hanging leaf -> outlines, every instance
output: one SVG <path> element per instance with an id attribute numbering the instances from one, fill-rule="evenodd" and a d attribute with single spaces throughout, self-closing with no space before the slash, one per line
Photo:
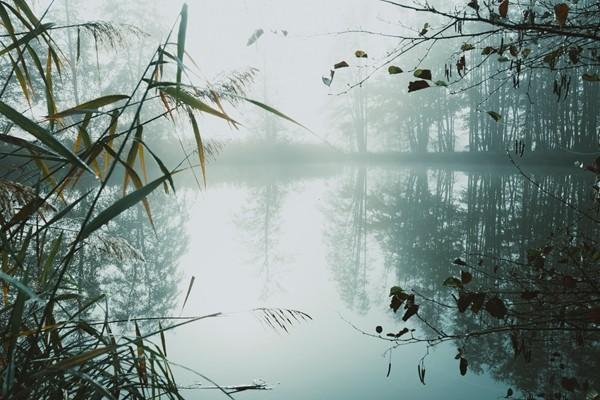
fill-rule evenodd
<path id="1" fill-rule="evenodd" d="M 349 67 L 349 65 L 346 61 L 343 61 L 339 62 L 334 65 L 334 69 L 337 69 Z"/>
<path id="2" fill-rule="evenodd" d="M 421 80 L 417 81 L 413 81 L 409 82 L 408 93 L 424 89 L 431 87 L 430 86 L 428 82 L 424 80 Z"/>
<path id="3" fill-rule="evenodd" d="M 361 50 L 356 50 L 355 53 L 355 57 L 360 58 L 368 58 L 368 54 L 365 51 Z"/>
<path id="4" fill-rule="evenodd" d="M 469 51 L 475 49 L 475 48 L 476 47 L 469 43 L 465 43 L 461 46 L 461 50 L 464 52 L 465 51 Z"/>
<path id="5" fill-rule="evenodd" d="M 564 3 L 560 3 L 560 4 L 555 5 L 554 9 L 557 23 L 558 23 L 561 28 L 563 28 L 566 24 L 569 12 L 569 7 L 568 5 Z"/>
<path id="6" fill-rule="evenodd" d="M 462 281 L 455 277 L 448 277 L 443 283 L 444 286 L 458 288 L 458 289 L 462 289 L 463 287 Z"/>
<path id="7" fill-rule="evenodd" d="M 429 30 L 430 25 L 428 24 L 430 23 L 425 23 L 419 34 L 420 36 L 424 36 Z"/>
<path id="8" fill-rule="evenodd" d="M 582 75 L 582 79 L 585 81 L 592 82 L 599 82 L 600 80 L 600 74 L 594 74 L 586 73 Z"/>
<path id="9" fill-rule="evenodd" d="M 462 266 L 466 266 L 467 264 L 466 262 L 459 258 L 456 258 L 453 262 L 453 264 Z"/>
<path id="10" fill-rule="evenodd" d="M 457 62 L 456 65 L 458 74 L 462 77 L 465 74 L 466 70 L 466 58 L 464 54 Z"/>
<path id="11" fill-rule="evenodd" d="M 469 7 L 477 11 L 478 11 L 480 7 L 479 8 L 478 0 L 472 0 L 466 5 Z"/>
<path id="12" fill-rule="evenodd" d="M 405 327 L 406 328 L 404 328 L 394 335 L 395 338 L 398 338 L 409 332 L 409 329 Z"/>
<path id="13" fill-rule="evenodd" d="M 390 75 L 403 73 L 403 71 L 400 67 L 394 66 L 393 65 L 388 67 L 388 72 Z"/>
<path id="14" fill-rule="evenodd" d="M 335 72 L 334 70 L 330 70 L 330 75 L 329 77 L 323 76 L 322 79 L 323 83 L 327 86 L 330 87 L 332 83 Z"/>
<path id="15" fill-rule="evenodd" d="M 461 292 L 458 299 L 457 300 L 457 307 L 458 305 L 459 312 L 464 313 L 468 308 L 471 304 L 473 299 L 474 299 L 474 295 L 470 293 L 462 292 Z"/>
<path id="16" fill-rule="evenodd" d="M 439 80 L 435 82 L 435 85 L 439 87 L 446 87 L 448 86 L 447 82 L 446 82 L 442 80 Z"/>
<path id="17" fill-rule="evenodd" d="M 498 319 L 503 319 L 507 316 L 508 311 L 504 303 L 501 299 L 497 297 L 492 297 L 494 298 L 489 299 L 485 305 L 485 309 L 489 314 Z"/>
<path id="18" fill-rule="evenodd" d="M 562 378 L 561 379 L 561 386 L 566 390 L 572 392 L 579 388 L 579 384 L 576 378 L 568 378 L 564 377 Z"/>
<path id="19" fill-rule="evenodd" d="M 461 280 L 463 284 L 467 284 L 472 281 L 472 275 L 470 272 L 466 271 L 461 271 Z"/>
<path id="20" fill-rule="evenodd" d="M 556 65 L 562 54 L 562 49 L 558 49 L 549 53 L 544 56 L 543 61 L 549 65 L 550 69 L 555 69 Z"/>
<path id="21" fill-rule="evenodd" d="M 503 0 L 499 6 L 499 14 L 502 18 L 506 18 L 508 14 L 509 2 L 508 0 Z"/>
<path id="22" fill-rule="evenodd" d="M 425 375 L 426 369 L 423 367 L 421 367 L 421 364 L 418 364 L 418 373 L 420 382 L 424 385 L 425 385 Z"/>
<path id="23" fill-rule="evenodd" d="M 264 30 L 261 28 L 259 28 L 250 36 L 247 42 L 247 46 L 251 46 L 253 44 L 264 34 Z"/>
<path id="24" fill-rule="evenodd" d="M 394 312 L 395 314 L 405 300 L 400 296 L 398 295 L 393 295 L 391 299 L 390 306 Z"/>
<path id="25" fill-rule="evenodd" d="M 460 357 L 459 367 L 460 373 L 462 376 L 466 375 L 468 367 L 468 361 L 464 357 Z"/>
<path id="26" fill-rule="evenodd" d="M 403 321 L 407 321 L 407 320 L 418 312 L 419 306 L 420 305 L 415 304 L 411 304 L 407 309 L 403 317 L 402 318 Z"/>
<path id="27" fill-rule="evenodd" d="M 81 52 L 81 34 L 79 26 L 77 30 L 76 49 L 76 61 L 78 62 L 80 58 Z"/>
<path id="28" fill-rule="evenodd" d="M 502 120 L 502 116 L 498 113 L 494 111 L 489 111 L 486 113 L 492 117 L 496 122 L 500 122 Z"/>
<path id="29" fill-rule="evenodd" d="M 398 287 L 399 286 L 395 286 L 390 289 L 390 293 L 389 296 L 400 295 L 405 295 L 405 293 L 402 288 Z"/>
<path id="30" fill-rule="evenodd" d="M 431 80 L 432 79 L 432 75 L 431 70 L 427 69 L 419 69 L 415 70 L 413 75 L 418 78 L 427 80 Z"/>
<path id="31" fill-rule="evenodd" d="M 539 291 L 535 290 L 537 291 L 525 291 L 521 293 L 521 298 L 525 300 L 530 300 L 534 299 L 539 295 Z"/>
<path id="32" fill-rule="evenodd" d="M 476 314 L 481 310 L 485 301 L 486 295 L 485 293 L 477 293 L 473 295 L 473 298 L 471 304 L 471 311 Z"/>

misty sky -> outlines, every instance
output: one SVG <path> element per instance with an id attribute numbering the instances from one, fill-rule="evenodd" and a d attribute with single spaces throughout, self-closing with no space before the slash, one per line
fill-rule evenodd
<path id="1" fill-rule="evenodd" d="M 360 29 L 397 34 L 403 30 L 401 19 L 406 17 L 400 9 L 372 0 L 330 0 L 326 1 L 308 0 L 304 1 L 282 0 L 197 0 L 187 2 L 189 7 L 189 21 L 186 47 L 189 54 L 198 65 L 196 79 L 209 81 L 225 76 L 233 71 L 242 71 L 252 67 L 260 70 L 251 94 L 255 98 L 268 103 L 288 114 L 315 131 L 315 136 L 283 121 L 279 125 L 285 136 L 297 141 L 320 142 L 331 137 L 336 126 L 334 104 L 344 100 L 335 95 L 346 89 L 348 84 L 356 82 L 357 76 L 381 64 L 389 50 L 397 43 L 396 39 L 357 33 L 339 34 L 344 31 Z M 152 42 L 163 39 L 171 25 L 177 20 L 183 1 L 143 1 L 147 6 L 103 0 L 88 1 L 58 0 L 54 7 L 59 16 L 67 1 L 77 8 L 80 20 L 102 20 L 131 23 L 153 35 L 145 42 L 149 52 L 153 50 Z M 259 111 L 244 109 L 242 120 L 249 131 L 224 133 L 232 138 L 252 134 L 261 118 Z M 321 77 L 327 75 L 334 64 L 345 59 L 354 67 L 361 64 L 361 73 L 352 68 L 338 71 L 331 87 L 324 86 Z M 208 121 L 210 128 L 205 134 L 223 133 L 223 125 L 215 121 Z M 266 33 L 251 46 L 247 46 L 248 39 L 258 29 L 263 29 Z M 364 49 L 369 55 L 368 60 L 358 60 L 353 56 L 356 49 Z M 385 69 L 379 72 L 380 77 L 386 74 Z"/>

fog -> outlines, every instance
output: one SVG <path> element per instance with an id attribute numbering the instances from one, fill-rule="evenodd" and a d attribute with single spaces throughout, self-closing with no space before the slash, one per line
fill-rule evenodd
<path id="1" fill-rule="evenodd" d="M 13 0 L 0 3 L 0 252 L 3 307 L 0 311 L 0 399 L 111 398 L 389 399 L 598 398 L 599 292 L 600 224 L 600 11 L 595 0 L 556 2 L 516 0 L 433 1 L 429 3 L 364 0 L 138 0 Z"/>

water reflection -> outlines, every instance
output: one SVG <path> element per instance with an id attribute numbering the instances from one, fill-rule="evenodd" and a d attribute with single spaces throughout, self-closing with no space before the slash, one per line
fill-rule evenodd
<path id="1" fill-rule="evenodd" d="M 372 333 L 376 324 L 395 325 L 399 319 L 387 310 L 389 287 L 397 284 L 415 289 L 432 300 L 448 297 L 448 290 L 440 284 L 457 269 L 451 263 L 457 256 L 517 258 L 528 244 L 538 244 L 565 224 L 579 226 L 578 213 L 536 190 L 512 169 L 464 171 L 440 169 L 365 166 L 346 169 L 332 176 L 326 167 L 323 174 L 301 167 L 281 174 L 223 173 L 207 192 L 184 200 L 180 223 L 194 245 L 186 251 L 170 246 L 161 263 L 182 251 L 181 274 L 200 276 L 188 303 L 190 310 L 212 312 L 272 305 L 297 308 L 310 313 L 316 320 L 285 337 L 275 336 L 262 326 L 233 319 L 179 330 L 169 342 L 175 358 L 223 383 L 247 383 L 258 377 L 280 383 L 272 393 L 260 393 L 261 398 L 358 397 L 376 393 L 382 398 L 396 398 L 399 392 L 418 398 L 440 397 L 462 399 L 504 396 L 507 386 L 530 391 L 548 380 L 548 365 L 560 370 L 561 364 L 552 353 L 552 341 L 528 338 L 532 351 L 541 355 L 528 364 L 514 358 L 507 343 L 498 338 L 484 338 L 469 347 L 469 375 L 461 378 L 454 357 L 455 347 L 464 347 L 464 343 L 452 343 L 429 357 L 427 386 L 420 385 L 415 369 L 425 350 L 421 345 L 394 351 L 395 366 L 389 379 L 384 378 L 388 360 L 380 358 L 387 345 L 359 334 L 340 318 L 340 314 L 360 328 Z M 577 206 L 586 207 L 589 178 L 559 171 L 553 174 L 543 170 L 533 175 L 543 188 Z M 448 318 L 442 305 L 434 304 L 419 311 L 425 319 L 437 325 L 465 330 L 470 328 L 468 318 Z M 561 367 L 578 374 L 594 361 L 594 352 L 585 352 L 575 344 L 561 355 L 571 359 Z M 134 307 L 131 294 L 138 290 L 128 280 L 143 279 L 143 269 L 117 280 L 122 284 L 120 308 Z M 169 303 L 167 291 L 157 290 L 155 302 Z M 135 231 L 138 214 L 131 216 L 127 235 Z M 183 231 L 159 234 L 159 238 L 184 236 Z M 205 360 L 219 359 L 219 363 L 198 362 L 195 353 Z M 427 326 L 416 324 L 414 328 L 427 332 Z M 363 379 L 342 384 L 360 375 Z M 178 289 L 184 293 L 187 280 Z M 161 246 L 154 245 L 157 255 Z M 202 266 L 197 265 L 202 254 Z"/>
<path id="2" fill-rule="evenodd" d="M 597 238 L 597 225 L 580 218 L 575 209 L 586 210 L 591 206 L 590 193 L 592 179 L 583 175 L 539 175 L 534 178 L 550 196 L 532 188 L 530 183 L 520 175 L 492 172 L 475 172 L 464 174 L 441 170 L 433 171 L 413 170 L 384 180 L 380 188 L 374 189 L 371 204 L 375 234 L 381 244 L 387 266 L 395 271 L 399 286 L 413 289 L 429 301 L 422 303 L 419 312 L 423 322 L 419 328 L 433 338 L 440 335 L 432 326 L 446 332 L 474 332 L 481 329 L 478 319 L 447 311 L 448 289 L 440 285 L 447 278 L 460 272 L 451 260 L 459 256 L 495 273 L 482 276 L 482 284 L 498 287 L 499 276 L 512 276 L 508 269 L 520 266 L 498 260 L 525 261 L 527 248 L 543 245 L 549 236 L 557 237 L 568 226 L 572 232 Z M 554 329 L 551 336 L 535 329 L 523 333 L 517 328 L 512 335 L 487 335 L 456 341 L 456 348 L 469 349 L 469 370 L 476 373 L 489 372 L 497 379 L 519 391 L 532 396 L 536 393 L 544 393 L 547 398 L 562 398 L 565 391 L 564 377 L 578 377 L 578 385 L 592 387 L 600 383 L 588 372 L 594 368 L 597 355 L 589 349 L 597 344 L 597 337 L 588 335 L 589 345 L 584 347 L 581 327 L 564 327 L 565 333 Z M 521 282 L 513 281 L 506 290 L 523 291 Z M 499 268 L 506 269 L 506 275 L 495 274 Z"/>
<path id="3" fill-rule="evenodd" d="M 268 182 L 263 185 L 251 188 L 248 194 L 247 205 L 242 212 L 238 214 L 236 218 L 245 235 L 247 245 L 250 247 L 252 256 L 248 259 L 248 264 L 258 269 L 263 281 L 260 299 L 264 300 L 268 299 L 274 290 L 282 290 L 276 278 L 278 266 L 282 264 L 282 256 L 277 252 L 279 241 L 282 207 L 286 192 L 284 185 L 276 182 Z"/>
<path id="4" fill-rule="evenodd" d="M 81 286 L 92 296 L 107 294 L 110 318 L 117 320 L 172 315 L 176 306 L 179 280 L 178 264 L 181 256 L 187 251 L 188 243 L 184 222 L 187 216 L 185 198 L 169 195 L 158 191 L 149 197 L 154 228 L 148 222 L 148 217 L 142 206 L 133 208 L 123 213 L 103 229 L 91 237 L 87 252 L 79 251 L 79 260 L 78 279 Z M 106 191 L 106 195 L 100 199 L 99 208 L 101 209 L 123 194 L 119 186 Z"/>
<path id="5" fill-rule="evenodd" d="M 367 229 L 368 225 L 367 214 L 367 170 L 364 166 L 356 169 L 347 174 L 331 197 L 331 203 L 326 211 L 330 218 L 328 222 L 328 228 L 325 234 L 329 245 L 329 255 L 328 259 L 339 288 L 339 296 L 349 308 L 364 314 L 368 311 L 370 304 L 367 289 L 368 275 L 367 268 L 368 264 L 367 251 Z"/>

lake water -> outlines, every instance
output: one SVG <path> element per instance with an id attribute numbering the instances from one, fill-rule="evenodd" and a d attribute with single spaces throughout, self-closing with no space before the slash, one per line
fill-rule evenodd
<path id="1" fill-rule="evenodd" d="M 137 289 L 119 290 L 123 295 L 114 308 L 128 316 L 167 315 L 197 316 L 222 311 L 224 316 L 199 321 L 170 332 L 166 339 L 169 358 L 212 379 L 221 385 L 243 385 L 264 380 L 273 390 L 242 392 L 236 398 L 267 399 L 493 399 L 504 396 L 520 379 L 499 372 L 504 350 L 495 349 L 499 359 L 491 371 L 487 348 L 470 348 L 467 352 L 470 362 L 468 375 L 461 377 L 455 355 L 460 343 L 448 342 L 429 349 L 423 342 L 389 350 L 393 344 L 361 333 L 375 334 L 375 327 L 381 324 L 386 334 L 407 326 L 419 332 L 426 328 L 414 317 L 406 324 L 389 309 L 389 289 L 395 285 L 429 294 L 446 291 L 441 282 L 457 271 L 453 259 L 479 253 L 508 258 L 522 256 L 523 244 L 541 240 L 563 221 L 576 221 L 576 213 L 535 189 L 511 168 L 479 168 L 460 170 L 430 169 L 423 167 L 379 166 L 215 167 L 209 170 L 208 189 L 199 191 L 192 178 L 180 183 L 177 196 L 156 195 L 151 201 L 158 227 L 156 239 L 149 239 L 146 255 L 149 264 Z M 590 200 L 586 190 L 591 178 L 566 171 L 533 171 L 533 176 L 550 192 L 580 206 Z M 294 309 L 308 313 L 313 319 L 285 325 L 287 330 L 267 324 L 256 309 L 263 307 Z M 173 366 L 180 385 L 208 384 L 188 370 Z M 187 399 L 226 398 L 216 390 L 183 390 Z M 417 367 L 422 358 L 427 371 L 424 385 L 418 380 Z M 182 306 L 192 276 L 195 280 L 183 311 Z M 435 319 L 435 308 L 427 316 Z"/>

